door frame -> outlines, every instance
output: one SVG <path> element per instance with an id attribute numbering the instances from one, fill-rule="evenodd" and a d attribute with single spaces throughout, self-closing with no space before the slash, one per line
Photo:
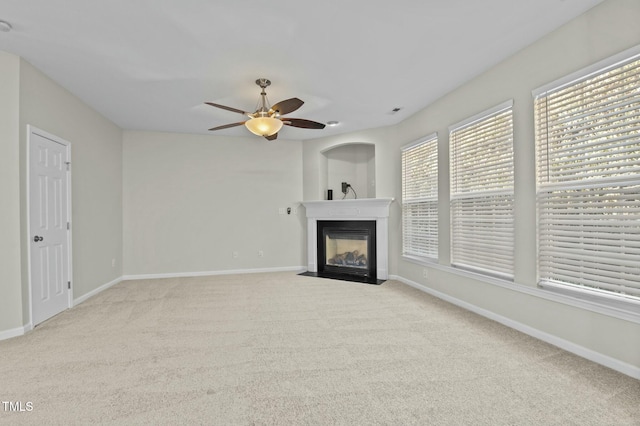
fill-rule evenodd
<path id="1" fill-rule="evenodd" d="M 72 219 L 71 164 L 71 143 L 63 139 L 27 123 L 26 167 L 26 224 L 27 264 L 28 289 L 29 307 L 29 320 L 30 328 L 34 328 L 33 318 L 32 279 L 31 267 L 32 263 L 31 246 L 31 205 L 30 201 L 31 193 L 31 155 L 32 135 L 36 134 L 47 139 L 51 140 L 64 146 L 66 150 L 67 176 L 66 188 L 67 190 L 67 221 L 70 225 L 67 234 L 67 252 L 68 274 L 68 281 L 73 283 L 72 254 L 72 231 L 73 233 Z M 73 284 L 67 293 L 68 295 L 67 308 L 73 307 Z"/>

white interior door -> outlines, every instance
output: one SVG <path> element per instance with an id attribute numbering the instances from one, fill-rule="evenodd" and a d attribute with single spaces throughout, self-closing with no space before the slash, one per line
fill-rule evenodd
<path id="1" fill-rule="evenodd" d="M 34 326 L 70 307 L 69 236 L 68 176 L 69 148 L 68 144 L 54 137 L 47 137 L 45 133 L 30 128 L 29 137 L 29 192 L 30 269 L 31 303 L 32 322 Z"/>

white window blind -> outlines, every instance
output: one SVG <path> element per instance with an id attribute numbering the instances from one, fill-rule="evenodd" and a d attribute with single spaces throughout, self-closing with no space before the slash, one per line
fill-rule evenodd
<path id="1" fill-rule="evenodd" d="M 451 260 L 453 265 L 508 279 L 513 279 L 514 222 L 513 217 L 514 192 L 513 185 L 514 174 L 513 155 L 513 102 L 509 101 L 451 127 L 450 132 L 451 204 Z"/>
<path id="2" fill-rule="evenodd" d="M 538 272 L 541 285 L 560 286 L 606 295 L 640 300 L 640 54 L 569 82 L 538 92 L 535 99 L 538 228 Z"/>
<path id="3" fill-rule="evenodd" d="M 437 135 L 435 134 L 402 148 L 402 198 L 403 254 L 408 256 L 437 258 L 438 252 L 438 185 Z"/>

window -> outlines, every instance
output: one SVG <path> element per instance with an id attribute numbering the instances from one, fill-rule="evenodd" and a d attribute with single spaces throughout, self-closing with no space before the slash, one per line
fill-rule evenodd
<path id="1" fill-rule="evenodd" d="M 437 135 L 435 134 L 406 146 L 402 150 L 402 197 L 403 255 L 421 258 L 437 258 L 438 252 L 438 186 Z"/>
<path id="2" fill-rule="evenodd" d="M 536 155 L 538 227 L 538 272 L 540 285 L 620 298 L 640 300 L 640 55 L 622 60 L 614 57 L 613 64 L 579 76 L 574 75 L 535 91 Z"/>
<path id="3" fill-rule="evenodd" d="M 507 279 L 513 279 L 514 222 L 513 217 L 514 191 L 513 138 L 513 102 L 509 101 L 490 110 L 477 115 L 450 127 L 451 208 L 451 259 L 452 265 Z"/>

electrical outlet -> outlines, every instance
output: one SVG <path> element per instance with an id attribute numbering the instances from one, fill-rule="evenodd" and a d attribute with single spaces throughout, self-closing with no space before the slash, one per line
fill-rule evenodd
<path id="1" fill-rule="evenodd" d="M 238 258 L 239 256 L 239 252 L 235 251 L 232 252 L 232 257 L 234 258 Z"/>
<path id="2" fill-rule="evenodd" d="M 428 269 L 424 268 L 422 273 L 423 277 L 423 278 L 427 279 L 428 277 Z"/>
<path id="3" fill-rule="evenodd" d="M 349 185 L 347 182 L 342 182 L 342 193 L 345 194 L 347 193 L 348 189 L 347 189 Z"/>
<path id="4" fill-rule="evenodd" d="M 264 257 L 264 251 L 262 250 L 260 250 L 256 253 L 258 253 L 258 257 Z"/>
<path id="5" fill-rule="evenodd" d="M 284 207 L 280 207 L 282 208 L 278 208 L 280 209 L 278 210 L 280 215 L 284 215 L 286 213 L 286 209 Z"/>
<path id="6" fill-rule="evenodd" d="M 115 267 L 116 265 L 116 260 L 114 257 L 112 260 L 112 267 Z"/>
<path id="7" fill-rule="evenodd" d="M 293 215 L 297 215 L 298 214 L 298 210 L 297 207 L 293 207 L 292 209 L 292 213 Z"/>

